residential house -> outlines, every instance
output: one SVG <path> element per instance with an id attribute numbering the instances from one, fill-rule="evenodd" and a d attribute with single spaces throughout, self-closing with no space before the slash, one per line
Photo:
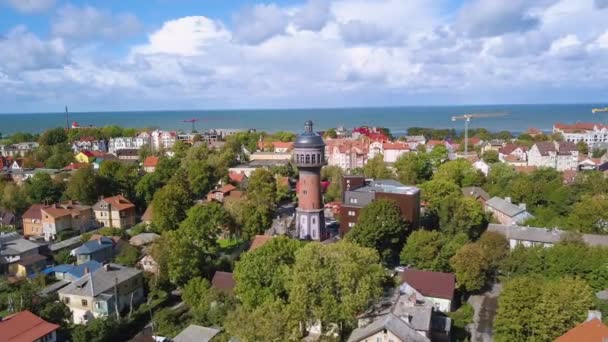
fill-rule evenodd
<path id="1" fill-rule="evenodd" d="M 40 207 L 40 214 L 42 226 L 42 232 L 33 232 L 29 235 L 43 237 L 47 241 L 51 241 L 56 239 L 59 232 L 66 230 L 73 230 L 82 233 L 94 228 L 95 224 L 93 220 L 93 212 L 90 206 L 87 206 L 75 201 L 68 201 L 62 203 L 45 206 Z"/>
<path id="2" fill-rule="evenodd" d="M 216 201 L 222 203 L 226 197 L 230 196 L 230 195 L 233 191 L 237 191 L 236 187 L 231 184 L 227 184 L 209 192 L 207 195 L 207 200 L 210 201 Z"/>
<path id="3" fill-rule="evenodd" d="M 426 139 L 423 135 L 420 135 L 416 136 L 408 136 L 402 137 L 402 141 L 403 139 L 409 146 L 410 150 L 417 150 L 418 146 L 427 144 L 426 143 Z"/>
<path id="4" fill-rule="evenodd" d="M 115 245 L 114 241 L 110 238 L 106 237 L 101 238 L 96 240 L 92 240 L 85 243 L 79 247 L 72 250 L 70 254 L 76 257 L 76 264 L 83 264 L 93 260 L 102 263 L 110 261 L 114 255 Z"/>
<path id="5" fill-rule="evenodd" d="M 132 268 L 115 264 L 107 264 L 102 267 L 87 274 L 58 291 L 60 300 L 67 305 L 72 313 L 72 321 L 76 324 L 87 324 L 91 319 L 119 314 L 123 311 L 144 301 L 143 278 L 142 271 Z"/>
<path id="6" fill-rule="evenodd" d="M 355 168 L 362 168 L 367 163 L 369 150 L 369 141 L 366 139 L 357 140 L 347 139 L 326 139 L 325 154 L 329 166 L 337 166 L 345 170 L 351 170 Z"/>
<path id="7" fill-rule="evenodd" d="M 43 236 L 42 221 L 42 215 L 41 210 L 43 206 L 42 204 L 34 204 L 22 215 L 23 235 L 27 237 L 32 236 Z"/>
<path id="8" fill-rule="evenodd" d="M 143 168 L 146 173 L 150 173 L 155 172 L 157 166 L 160 159 L 158 156 L 147 156 L 143 163 Z"/>
<path id="9" fill-rule="evenodd" d="M 139 158 L 139 150 L 135 149 L 123 149 L 116 151 L 115 154 L 120 161 L 137 161 Z"/>
<path id="10" fill-rule="evenodd" d="M 284 142 L 278 141 L 268 142 L 264 142 L 263 140 L 259 140 L 257 146 L 259 151 L 266 151 L 278 153 L 285 153 L 290 152 L 293 148 L 293 142 Z"/>
<path id="11" fill-rule="evenodd" d="M 593 158 L 586 156 L 581 155 L 579 158 L 578 166 L 576 170 L 583 171 L 589 171 L 598 170 L 600 166 L 604 163 L 601 159 L 602 158 Z"/>
<path id="12" fill-rule="evenodd" d="M 99 269 L 103 266 L 100 262 L 93 260 L 78 265 L 66 264 L 56 265 L 43 270 L 42 274 L 53 276 L 56 280 L 65 281 L 69 283 L 73 282 L 79 279 L 85 275 L 89 273 L 94 272 Z"/>
<path id="13" fill-rule="evenodd" d="M 7 157 L 23 157 L 37 148 L 40 145 L 36 142 L 21 142 L 23 143 L 18 143 L 6 145 L 0 145 L 0 155 Z"/>
<path id="14" fill-rule="evenodd" d="M 251 157 L 256 158 L 255 159 L 246 164 L 242 164 L 229 168 L 229 173 L 243 173 L 246 177 L 250 177 L 253 172 L 260 168 L 272 169 L 271 168 L 279 166 L 288 166 L 291 159 L 285 159 L 282 157 L 279 159 L 259 159 L 264 152 L 252 153 Z M 285 154 L 271 153 L 278 156 L 284 155 Z M 289 154 L 289 158 L 291 158 L 291 154 Z"/>
<path id="15" fill-rule="evenodd" d="M 95 159 L 95 155 L 91 152 L 87 150 L 83 150 L 78 153 L 74 157 L 77 162 L 82 163 L 88 164 L 92 163 Z"/>
<path id="16" fill-rule="evenodd" d="M 115 196 L 102 198 L 92 207 L 97 221 L 101 226 L 117 228 L 128 228 L 136 224 L 137 217 L 135 205 L 121 195 L 117 195 Z"/>
<path id="17" fill-rule="evenodd" d="M 386 341 L 393 342 L 430 342 L 431 340 L 426 336 L 416 331 L 412 325 L 405 320 L 398 317 L 394 313 L 390 313 L 363 327 L 356 328 L 351 334 L 347 341 L 350 342 L 382 342 Z"/>
<path id="18" fill-rule="evenodd" d="M 156 130 L 150 133 L 151 139 L 151 146 L 153 150 L 168 150 L 172 149 L 177 139 L 177 133 L 173 131 L 168 131 Z"/>
<path id="19" fill-rule="evenodd" d="M 368 160 L 374 158 L 376 155 L 381 154 L 383 155 L 384 162 L 389 163 L 395 163 L 398 158 L 402 155 L 406 153 L 410 152 L 410 148 L 408 144 L 403 142 L 390 142 L 374 141 L 369 144 Z"/>
<path id="20" fill-rule="evenodd" d="M 498 150 L 499 156 L 499 160 L 503 162 L 516 163 L 521 163 L 526 166 L 527 160 L 527 151 L 528 149 L 524 146 L 519 146 L 512 143 L 508 143 L 502 147 Z"/>
<path id="21" fill-rule="evenodd" d="M 360 176 L 345 176 L 342 180 L 343 184 L 342 203 L 340 210 L 340 234 L 344 235 L 354 227 L 358 220 L 361 210 L 375 200 L 381 198 L 395 201 L 399 207 L 403 218 L 410 223 L 413 230 L 419 226 L 420 210 L 420 189 L 412 186 L 406 186 L 394 180 L 370 180 Z"/>
<path id="22" fill-rule="evenodd" d="M 594 318 L 588 320 L 585 322 L 578 325 L 556 339 L 554 342 L 604 342 L 608 341 L 608 327 L 602 323 L 601 318 Z"/>
<path id="23" fill-rule="evenodd" d="M 27 310 L 3 317 L 0 321 L 0 341 L 9 342 L 57 342 L 57 331 L 60 327 L 59 325 L 53 324 L 46 321 Z"/>
<path id="24" fill-rule="evenodd" d="M 483 188 L 474 186 L 472 187 L 463 187 L 461 190 L 463 195 L 465 196 L 472 197 L 482 204 L 485 207 L 486 202 L 490 199 L 490 196 Z"/>
<path id="25" fill-rule="evenodd" d="M 528 165 L 531 166 L 555 168 L 559 171 L 569 170 L 573 170 L 577 169 L 578 165 L 579 152 L 576 146 L 573 142 L 538 142 L 533 145 L 528 153 Z"/>
<path id="26" fill-rule="evenodd" d="M 512 250 L 518 245 L 522 245 L 526 247 L 535 246 L 539 246 L 550 247 L 570 236 L 571 232 L 558 229 L 551 229 L 532 227 L 525 227 L 508 225 L 494 224 L 489 224 L 487 231 L 495 232 L 505 236 L 509 243 Z M 590 246 L 608 247 L 608 235 L 590 234 L 580 234 L 583 242 Z"/>
<path id="27" fill-rule="evenodd" d="M 0 207 L 0 228 L 6 229 L 7 228 L 17 228 L 19 224 L 19 220 L 16 217 L 14 213 L 4 208 Z"/>
<path id="28" fill-rule="evenodd" d="M 506 141 L 499 139 L 493 139 L 489 141 L 482 144 L 481 148 L 481 152 L 482 154 L 489 151 L 495 151 L 497 152 L 506 145 Z"/>
<path id="29" fill-rule="evenodd" d="M 252 161 L 284 161 L 289 162 L 292 158 L 292 154 L 289 152 L 256 152 L 251 154 L 249 158 L 251 162 Z"/>
<path id="30" fill-rule="evenodd" d="M 236 285 L 233 274 L 228 272 L 216 271 L 212 279 L 211 287 L 221 292 L 232 293 Z"/>
<path id="31" fill-rule="evenodd" d="M 39 254 L 35 254 L 21 259 L 15 262 L 10 264 L 8 270 L 8 274 L 16 277 L 21 278 L 32 277 L 46 268 L 47 260 L 45 256 Z"/>
<path id="32" fill-rule="evenodd" d="M 493 214 L 494 218 L 502 224 L 511 225 L 517 225 L 522 223 L 528 219 L 535 217 L 527 211 L 524 202 L 517 205 L 511 203 L 511 199 L 508 197 L 504 199 L 499 197 L 494 197 L 486 202 L 486 210 Z"/>
<path id="33" fill-rule="evenodd" d="M 574 124 L 566 124 L 556 123 L 553 127 L 553 133 L 559 133 L 563 136 L 565 141 L 574 143 L 583 142 L 587 144 L 589 148 L 594 148 L 599 144 L 608 142 L 608 125 L 604 125 L 595 123 L 588 123 L 578 122 Z"/>
<path id="34" fill-rule="evenodd" d="M 99 151 L 103 152 L 107 151 L 106 141 L 93 138 L 94 137 L 81 137 L 80 139 L 72 143 L 72 150 L 76 153 L 84 150 L 91 151 Z"/>
<path id="35" fill-rule="evenodd" d="M 231 172 L 228 176 L 231 183 L 236 186 L 240 189 L 246 189 L 247 185 L 248 178 L 247 177 L 244 173 L 238 173 Z"/>
<path id="36" fill-rule="evenodd" d="M 145 146 L 150 146 L 150 137 L 146 132 L 142 132 L 136 137 L 118 137 L 110 139 L 108 143 L 108 152 L 114 154 L 118 151 L 124 149 L 134 149 L 138 150 Z"/>
<path id="37" fill-rule="evenodd" d="M 146 272 L 158 275 L 160 271 L 160 266 L 158 262 L 154 259 L 152 255 L 148 254 L 143 257 L 137 262 L 136 267 Z"/>
<path id="38" fill-rule="evenodd" d="M 132 246 L 139 247 L 143 247 L 151 244 L 159 238 L 160 238 L 160 235 L 153 233 L 142 233 L 134 236 L 130 238 L 129 242 Z"/>
<path id="39" fill-rule="evenodd" d="M 221 331 L 220 329 L 205 327 L 191 324 L 185 329 L 172 339 L 173 342 L 209 342 L 213 340 L 215 336 L 219 334 Z"/>
<path id="40" fill-rule="evenodd" d="M 0 273 L 7 273 L 11 264 L 19 261 L 39 254 L 39 245 L 23 238 L 16 232 L 9 233 L 0 233 Z"/>
<path id="41" fill-rule="evenodd" d="M 473 167 L 477 170 L 484 174 L 484 176 L 487 176 L 490 170 L 490 165 L 488 165 L 485 161 L 481 160 L 478 160 L 473 163 Z"/>
<path id="42" fill-rule="evenodd" d="M 426 271 L 409 268 L 400 273 L 402 283 L 400 286 L 400 292 L 407 295 L 416 294 L 421 295 L 423 301 L 427 302 L 436 310 L 446 313 L 451 312 L 453 308 L 454 295 L 456 280 L 454 274 L 450 273 Z"/>

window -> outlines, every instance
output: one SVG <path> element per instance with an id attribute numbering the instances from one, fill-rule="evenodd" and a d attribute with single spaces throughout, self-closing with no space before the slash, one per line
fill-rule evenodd
<path id="1" fill-rule="evenodd" d="M 312 219 L 312 223 L 313 225 L 316 224 L 316 218 L 313 217 Z"/>
<path id="2" fill-rule="evenodd" d="M 64 304 L 66 304 L 66 305 L 70 303 L 70 298 L 68 297 L 64 297 L 63 300 Z"/>
<path id="3" fill-rule="evenodd" d="M 305 156 L 305 163 L 308 164 L 310 163 L 310 156 L 311 155 L 307 154 Z"/>
<path id="4" fill-rule="evenodd" d="M 357 204 L 358 201 L 357 198 L 350 198 L 350 203 L 355 204 Z"/>
<path id="5" fill-rule="evenodd" d="M 348 225 L 349 229 L 350 228 L 354 227 L 354 222 L 349 222 Z"/>
<path id="6" fill-rule="evenodd" d="M 348 216 L 355 216 L 355 212 L 353 211 L 348 211 Z"/>
<path id="7" fill-rule="evenodd" d="M 83 304 L 81 305 L 85 307 L 88 306 L 88 301 L 84 299 L 82 299 L 81 304 Z"/>
<path id="8" fill-rule="evenodd" d="M 311 231 L 311 236 L 314 240 L 316 237 L 316 229 L 313 228 Z M 313 219 L 313 225 L 314 223 L 314 217 Z"/>
<path id="9" fill-rule="evenodd" d="M 98 309 L 102 308 L 101 307 L 101 302 L 95 302 L 95 307 Z"/>
<path id="10" fill-rule="evenodd" d="M 315 164 L 316 164 L 316 156 L 314 153 L 312 156 L 312 163 Z"/>

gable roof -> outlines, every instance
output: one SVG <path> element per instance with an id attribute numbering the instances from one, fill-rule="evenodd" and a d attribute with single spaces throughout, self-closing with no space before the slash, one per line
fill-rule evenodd
<path id="1" fill-rule="evenodd" d="M 41 208 L 44 206 L 41 204 L 33 204 L 22 216 L 23 219 L 36 220 L 41 220 L 42 216 L 41 212 Z"/>
<path id="2" fill-rule="evenodd" d="M 58 291 L 61 294 L 94 297 L 107 291 L 113 288 L 116 284 L 120 284 L 127 280 L 132 278 L 143 272 L 137 269 L 116 264 L 108 264 L 106 269 L 102 267 L 93 272 L 87 274 Z"/>
<path id="3" fill-rule="evenodd" d="M 4 260 L 3 256 L 15 256 L 39 248 L 38 244 L 22 238 L 17 232 L 12 232 L 8 233 L 0 233 L 0 262 Z"/>
<path id="4" fill-rule="evenodd" d="M 237 189 L 234 185 L 230 184 L 226 184 L 219 188 L 211 191 L 211 193 L 222 192 L 220 193 L 226 194 Z"/>
<path id="5" fill-rule="evenodd" d="M 151 222 L 153 217 L 153 206 L 151 202 L 150 204 L 146 209 L 142 216 L 141 215 L 141 220 L 144 222 Z"/>
<path id="6" fill-rule="evenodd" d="M 479 187 L 474 186 L 470 187 L 463 187 L 461 190 L 464 196 L 468 196 L 472 197 L 476 199 L 481 199 L 484 201 L 488 201 L 490 198 L 490 196 L 483 188 Z"/>
<path id="7" fill-rule="evenodd" d="M 102 237 L 102 238 L 95 240 L 88 241 L 81 246 L 71 251 L 71 255 L 81 255 L 92 254 L 101 250 L 113 247 L 114 243 L 112 239 L 106 237 Z"/>
<path id="8" fill-rule="evenodd" d="M 428 338 L 420 334 L 409 324 L 391 313 L 379 319 L 364 327 L 353 330 L 347 342 L 358 342 L 363 341 L 379 332 L 386 330 L 389 331 L 396 336 L 402 341 L 415 342 L 426 342 L 430 341 Z"/>
<path id="9" fill-rule="evenodd" d="M 150 156 L 146 157 L 143 163 L 143 166 L 146 167 L 156 167 L 160 159 L 158 156 Z"/>
<path id="10" fill-rule="evenodd" d="M 229 176 L 230 181 L 237 183 L 241 183 L 242 182 L 246 179 L 246 175 L 243 173 L 231 172 L 230 171 Z"/>
<path id="11" fill-rule="evenodd" d="M 211 286 L 216 289 L 225 292 L 232 292 L 236 284 L 232 273 L 219 271 L 216 271 L 212 279 Z"/>
<path id="12" fill-rule="evenodd" d="M 48 268 L 43 271 L 44 274 L 53 273 L 67 273 L 77 278 L 79 278 L 85 275 L 85 271 L 87 268 L 89 272 L 94 272 L 103 266 L 102 264 L 95 260 L 91 260 L 86 262 L 79 265 L 65 264 L 57 265 L 53 267 Z"/>
<path id="13" fill-rule="evenodd" d="M 273 238 L 273 236 L 261 235 L 256 235 L 253 240 L 250 246 L 248 251 L 253 251 L 256 249 L 261 247 Z"/>
<path id="14" fill-rule="evenodd" d="M 410 268 L 401 273 L 401 280 L 409 285 L 425 296 L 428 297 L 440 298 L 452 300 L 454 296 L 455 282 L 455 275 L 451 273 L 424 271 Z"/>
<path id="15" fill-rule="evenodd" d="M 608 340 L 608 328 L 598 319 L 596 318 L 580 324 L 570 330 L 563 335 L 557 338 L 554 342 L 578 342 L 582 341 L 589 342 L 603 342 Z"/>
<path id="16" fill-rule="evenodd" d="M 120 211 L 132 208 L 136 207 L 135 206 L 134 204 L 121 195 L 115 195 L 117 196 L 107 197 L 103 198 L 98 202 L 94 205 L 95 210 L 99 210 L 99 204 L 103 201 L 111 205 L 113 209 L 117 209 Z"/>
<path id="17" fill-rule="evenodd" d="M 50 333 L 58 329 L 60 325 L 53 324 L 46 321 L 27 310 L 14 314 L 6 317 L 0 321 L 0 341 L 11 342 L 29 342 L 38 340 Z"/>
<path id="18" fill-rule="evenodd" d="M 510 217 L 514 217 L 519 214 L 526 211 L 526 209 L 520 207 L 499 197 L 495 196 L 486 202 L 486 206 L 490 207 Z"/>
<path id="19" fill-rule="evenodd" d="M 502 234 L 504 236 L 508 239 L 523 241 L 528 241 L 552 244 L 557 243 L 567 236 L 568 232 L 558 229 L 550 229 L 534 227 L 527 227 L 496 224 L 489 224 L 487 231 L 490 231 Z M 588 234 L 582 234 L 582 239 L 588 246 L 608 246 L 608 235 Z"/>
<path id="20" fill-rule="evenodd" d="M 141 246 L 152 243 L 153 242 L 159 238 L 160 238 L 160 235 L 153 233 L 142 233 L 132 237 L 129 241 L 131 245 L 137 246 Z"/>
<path id="21" fill-rule="evenodd" d="M 171 340 L 175 342 L 208 342 L 212 340 L 216 335 L 220 333 L 219 329 L 204 327 L 196 325 L 190 325 Z"/>
<path id="22" fill-rule="evenodd" d="M 542 156 L 548 156 L 551 152 L 555 153 L 557 152 L 555 146 L 556 145 L 552 142 L 545 141 L 541 142 L 538 142 L 533 145 L 537 147 L 537 148 L 539 152 Z"/>

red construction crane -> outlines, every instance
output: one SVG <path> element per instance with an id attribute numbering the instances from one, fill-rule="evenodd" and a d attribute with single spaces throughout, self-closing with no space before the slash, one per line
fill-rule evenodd
<path id="1" fill-rule="evenodd" d="M 200 119 L 194 118 L 186 120 L 181 120 L 181 122 L 185 122 L 193 124 L 192 125 L 192 132 L 196 131 L 195 130 L 195 126 L 196 122 L 200 121 Z"/>

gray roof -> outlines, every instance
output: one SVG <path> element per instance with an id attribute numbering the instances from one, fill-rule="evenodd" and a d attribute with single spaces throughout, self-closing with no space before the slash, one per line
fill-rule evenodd
<path id="1" fill-rule="evenodd" d="M 83 255 L 92 254 L 98 251 L 105 249 L 112 248 L 114 243 L 112 239 L 107 237 L 103 236 L 96 240 L 92 240 L 85 243 L 81 246 L 73 250 L 72 253 L 74 255 Z"/>
<path id="2" fill-rule="evenodd" d="M 557 152 L 554 143 L 545 141 L 546 142 L 539 142 L 535 143 L 535 144 L 538 149 L 540 154 L 544 156 L 548 156 L 550 152 L 556 153 Z"/>
<path id="3" fill-rule="evenodd" d="M 476 199 L 480 198 L 485 201 L 488 201 L 490 198 L 490 196 L 483 188 L 474 186 L 472 187 L 463 187 L 461 190 L 464 196 L 470 196 L 475 198 Z"/>
<path id="4" fill-rule="evenodd" d="M 396 336 L 402 341 L 415 342 L 429 342 L 430 340 L 426 337 L 419 334 L 412 326 L 395 315 L 391 313 L 379 319 L 364 327 L 355 329 L 351 334 L 347 342 L 356 342 L 363 341 L 373 335 L 386 329 Z"/>
<path id="5" fill-rule="evenodd" d="M 142 233 L 132 237 L 129 241 L 131 245 L 137 246 L 141 246 L 152 243 L 153 242 L 160 237 L 160 235 L 153 233 Z"/>
<path id="6" fill-rule="evenodd" d="M 36 249 L 40 246 L 37 244 L 22 238 L 17 232 L 12 232 L 10 233 L 0 233 L 0 257 L 9 256 L 16 256 L 29 251 Z M 4 258 L 0 258 L 0 261 L 4 261 Z"/>
<path id="7" fill-rule="evenodd" d="M 393 308 L 392 313 L 398 317 L 405 319 L 409 319 L 409 323 L 415 330 L 420 331 L 431 331 L 431 320 L 433 308 L 431 306 L 413 305 L 408 305 L 406 297 L 402 295 L 397 302 Z"/>
<path id="8" fill-rule="evenodd" d="M 499 197 L 494 197 L 486 202 L 486 206 L 490 207 L 510 217 L 514 217 L 519 214 L 527 210 L 518 206 Z"/>
<path id="9" fill-rule="evenodd" d="M 567 236 L 570 232 L 558 229 L 551 229 L 531 227 L 512 226 L 496 224 L 489 224 L 487 231 L 500 233 L 508 239 L 523 241 L 527 241 L 551 244 L 557 243 Z M 582 234 L 581 236 L 583 241 L 590 246 L 608 246 L 608 235 Z"/>
<path id="10" fill-rule="evenodd" d="M 294 144 L 294 148 L 319 148 L 325 146 L 323 139 L 320 135 L 314 132 L 313 128 L 313 124 L 310 120 L 305 122 L 305 131 L 296 137 Z"/>
<path id="11" fill-rule="evenodd" d="M 116 284 L 120 284 L 142 273 L 143 272 L 137 269 L 116 264 L 107 264 L 107 270 L 103 267 L 91 273 L 85 274 L 85 275 L 64 288 L 58 291 L 61 294 L 95 297 L 112 289 Z"/>
<path id="12" fill-rule="evenodd" d="M 595 294 L 598 299 L 606 301 L 607 299 L 608 301 L 608 290 L 604 290 L 600 291 Z"/>
<path id="13" fill-rule="evenodd" d="M 52 252 L 56 252 L 66 248 L 71 248 L 79 246 L 83 244 L 82 239 L 80 235 L 73 237 L 56 243 L 50 244 L 48 248 Z"/>
<path id="14" fill-rule="evenodd" d="M 376 192 L 395 193 L 412 195 L 419 192 L 420 190 L 419 188 L 412 186 L 407 186 L 397 181 L 389 179 L 379 179 L 370 181 L 366 186 L 351 190 L 357 192 Z"/>
<path id="15" fill-rule="evenodd" d="M 173 342 L 208 342 L 212 340 L 216 335 L 220 333 L 219 329 L 204 327 L 196 325 L 190 325 L 176 336 L 173 340 Z"/>

